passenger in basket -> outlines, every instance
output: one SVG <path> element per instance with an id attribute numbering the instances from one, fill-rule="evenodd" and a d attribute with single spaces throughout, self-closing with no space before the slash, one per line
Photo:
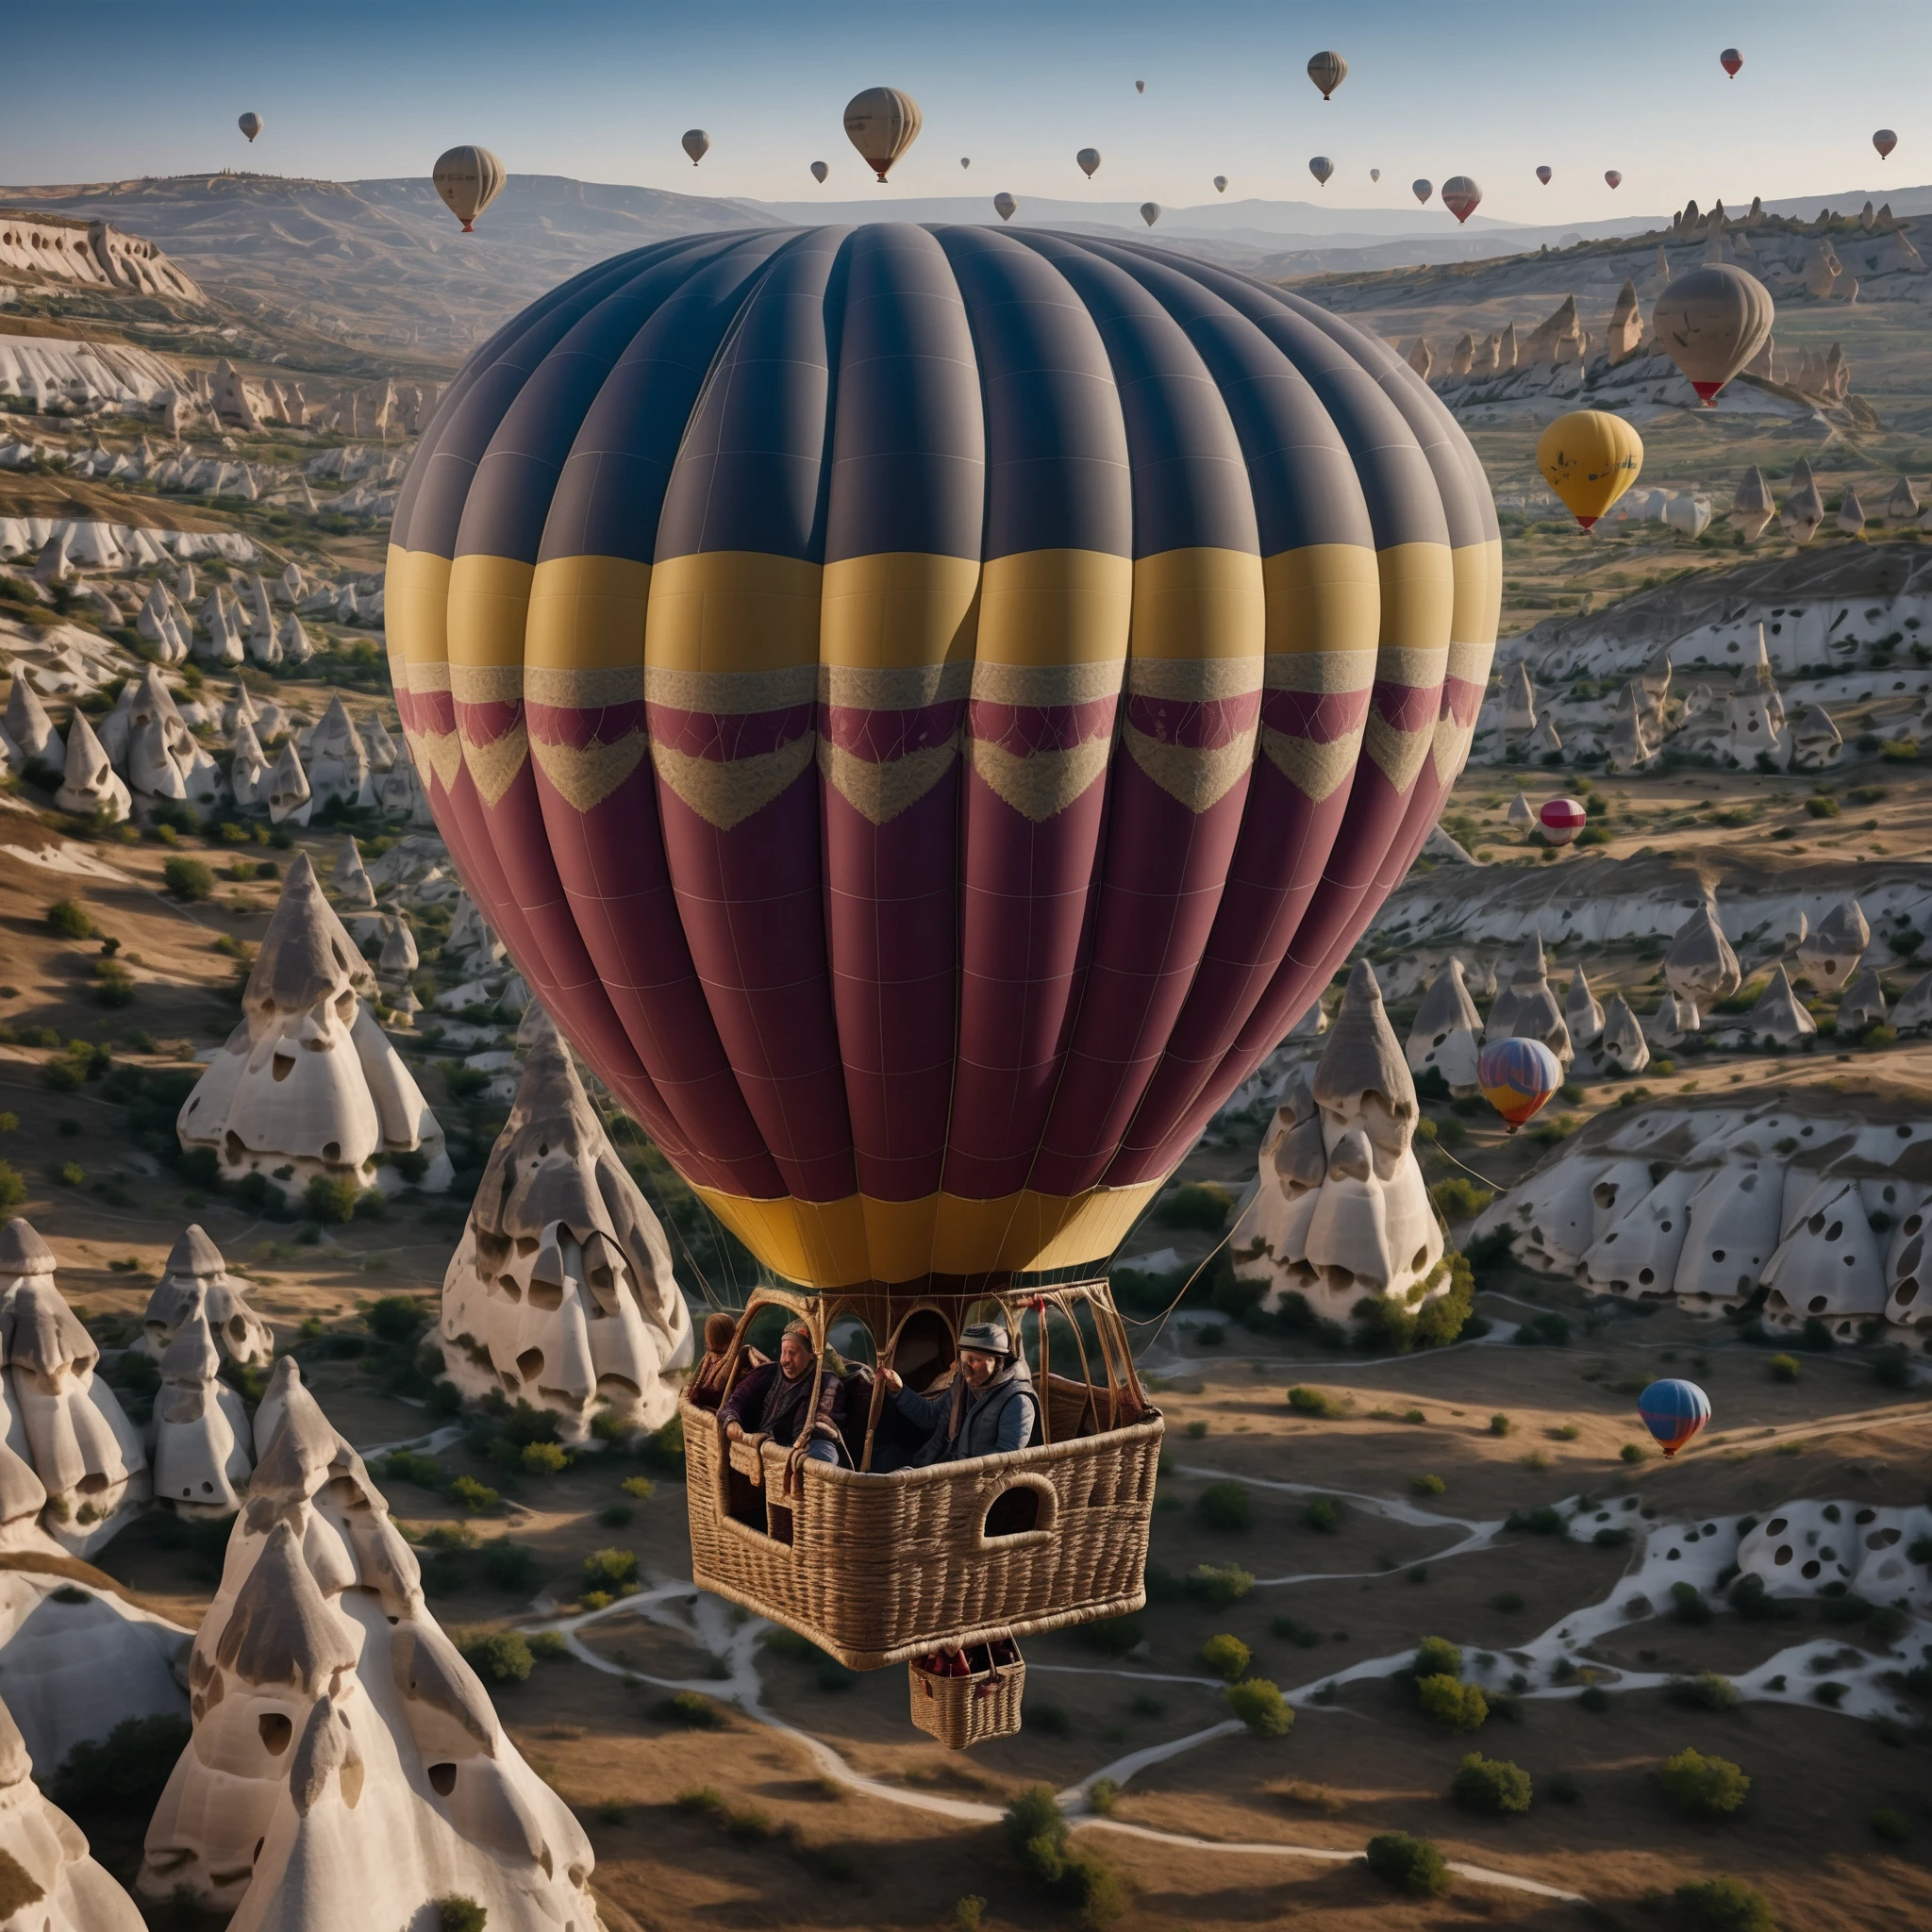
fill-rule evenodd
<path id="1" fill-rule="evenodd" d="M 1040 1412 L 1038 1397 L 1026 1360 L 1013 1352 L 1005 1324 L 992 1322 L 968 1325 L 959 1334 L 958 1373 L 949 1387 L 925 1396 L 906 1388 L 898 1374 L 889 1369 L 883 1374 L 897 1413 L 931 1433 L 911 1459 L 911 1467 L 923 1467 L 1027 1448 L 1037 1438 Z"/>
<path id="2" fill-rule="evenodd" d="M 761 1435 L 786 1448 L 806 1441 L 806 1458 L 836 1464 L 839 1459 L 834 1407 L 840 1385 L 835 1375 L 824 1375 L 815 1414 L 810 1414 L 814 1357 L 809 1332 L 803 1323 L 793 1323 L 784 1331 L 777 1361 L 764 1363 L 741 1378 L 724 1402 L 720 1413 L 726 1437 L 735 1441 L 749 1434 Z"/>
<path id="3" fill-rule="evenodd" d="M 725 1312 L 714 1312 L 707 1318 L 704 1333 L 705 1354 L 691 1374 L 686 1392 L 696 1407 L 717 1409 L 724 1391 L 724 1380 L 731 1343 L 737 1329 L 733 1317 Z M 741 1352 L 741 1364 L 746 1372 L 766 1365 L 769 1359 L 760 1351 L 747 1347 Z"/>

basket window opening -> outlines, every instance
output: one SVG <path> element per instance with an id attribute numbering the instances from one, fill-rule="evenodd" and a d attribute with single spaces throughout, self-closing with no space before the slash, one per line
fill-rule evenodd
<path id="1" fill-rule="evenodd" d="M 1040 1526 L 1041 1492 L 1030 1485 L 1019 1485 L 1002 1491 L 989 1507 L 983 1526 L 983 1535 L 988 1540 L 1023 1534 L 1033 1531 Z"/>

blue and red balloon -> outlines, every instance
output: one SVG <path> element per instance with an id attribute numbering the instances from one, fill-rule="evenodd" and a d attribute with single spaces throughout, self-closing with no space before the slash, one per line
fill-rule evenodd
<path id="1" fill-rule="evenodd" d="M 1662 1379 L 1648 1386 L 1639 1397 L 1640 1416 L 1668 1459 L 1700 1432 L 1709 1420 L 1711 1408 L 1708 1397 L 1699 1386 L 1684 1379 Z"/>

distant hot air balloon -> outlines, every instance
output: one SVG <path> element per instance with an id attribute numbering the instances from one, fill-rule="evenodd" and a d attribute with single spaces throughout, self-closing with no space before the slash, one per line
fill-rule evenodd
<path id="1" fill-rule="evenodd" d="M 1137 94 L 1144 94 L 1146 84 L 1144 80 L 1137 79 L 1134 84 Z"/>
<path id="2" fill-rule="evenodd" d="M 1542 185 L 1548 186 L 1553 176 L 1553 171 L 1549 165 L 1545 164 L 1537 166 L 1535 173 L 1537 177 Z"/>
<path id="3" fill-rule="evenodd" d="M 1687 1380 L 1672 1378 L 1657 1381 L 1644 1388 L 1638 1399 L 1639 1414 L 1648 1431 L 1660 1445 L 1666 1458 L 1671 1457 L 1705 1427 L 1712 1412 L 1708 1397 L 1699 1386 Z"/>
<path id="4" fill-rule="evenodd" d="M 1574 797 L 1562 796 L 1546 801 L 1539 810 L 1539 819 L 1545 843 L 1555 846 L 1566 845 L 1574 840 L 1586 823 L 1587 813 L 1584 805 Z"/>
<path id="5" fill-rule="evenodd" d="M 815 160 L 810 165 L 810 172 L 816 181 L 822 184 L 826 180 L 829 173 L 828 164 L 823 160 Z"/>
<path id="6" fill-rule="evenodd" d="M 506 183 L 507 174 L 499 158 L 490 151 L 473 144 L 451 148 L 439 158 L 432 170 L 432 182 L 441 198 L 458 216 L 463 233 L 474 232 L 473 223 L 495 198 Z"/>
<path id="7" fill-rule="evenodd" d="M 710 138 L 705 130 L 694 128 L 687 131 L 682 137 L 680 143 L 685 153 L 691 158 L 694 168 L 698 165 L 711 145 Z"/>
<path id="8" fill-rule="evenodd" d="M 1613 190 L 1619 187 L 1623 178 L 1621 172 L 1614 170 L 1607 170 L 1604 177 L 1607 185 Z"/>
<path id="9" fill-rule="evenodd" d="M 1098 149 L 1089 147 L 1079 150 L 1075 157 L 1076 164 L 1087 177 L 1091 180 L 1101 164 L 1102 158 Z"/>
<path id="10" fill-rule="evenodd" d="M 1733 263 L 1707 263 L 1677 276 L 1660 293 L 1653 309 L 1652 326 L 1657 340 L 1707 406 L 1714 406 L 1718 391 L 1759 353 L 1771 334 L 1774 318 L 1773 299 L 1762 282 Z"/>
<path id="11" fill-rule="evenodd" d="M 993 197 L 993 208 L 1003 222 L 1009 221 L 1017 209 L 1018 205 L 1014 195 L 1006 192 L 1001 192 Z"/>
<path id="12" fill-rule="evenodd" d="M 1587 531 L 1639 477 L 1644 451 L 1639 433 L 1623 418 L 1606 411 L 1582 410 L 1562 415 L 1543 429 L 1537 446 L 1537 463 L 1547 483 Z"/>
<path id="13" fill-rule="evenodd" d="M 1379 182 L 1381 171 L 1377 168 L 1372 168 L 1370 172 L 1372 182 Z"/>
<path id="14" fill-rule="evenodd" d="M 970 169 L 970 158 L 961 156 L 959 164 L 963 170 Z"/>
<path id="15" fill-rule="evenodd" d="M 1736 47 L 1727 47 L 1720 55 L 1721 65 L 1730 77 L 1735 78 L 1743 64 L 1740 52 Z"/>
<path id="16" fill-rule="evenodd" d="M 1218 175 L 1213 178 L 1213 184 L 1218 193 L 1224 193 L 1228 184 L 1228 177 L 1222 175 Z"/>
<path id="17" fill-rule="evenodd" d="M 1433 192 L 1433 184 L 1427 179 L 1420 178 L 1412 182 L 1412 191 L 1419 203 L 1426 203 L 1430 198 Z"/>
<path id="18" fill-rule="evenodd" d="M 243 112 L 239 118 L 237 125 L 251 145 L 261 130 L 264 124 L 261 117 L 253 111 Z"/>
<path id="19" fill-rule="evenodd" d="M 1150 201 L 1141 205 L 1140 212 L 1145 224 L 1151 228 L 1158 221 L 1161 213 L 1160 206 Z"/>
<path id="20" fill-rule="evenodd" d="M 1873 143 L 1882 160 L 1888 158 L 1897 145 L 1898 138 L 1895 132 L 1888 128 L 1880 128 L 1873 135 Z"/>
<path id="21" fill-rule="evenodd" d="M 1309 171 L 1319 183 L 1324 186 L 1335 171 L 1333 162 L 1326 156 L 1317 156 L 1310 158 L 1308 165 Z"/>
<path id="22" fill-rule="evenodd" d="M 1563 1084 L 1562 1068 L 1554 1052 L 1539 1040 L 1513 1037 L 1490 1042 L 1480 1051 L 1477 1069 L 1478 1086 L 1484 1097 L 1506 1122 L 1511 1134 L 1539 1111 Z"/>
<path id="23" fill-rule="evenodd" d="M 1457 175 L 1445 182 L 1441 190 L 1441 201 L 1460 224 L 1464 223 L 1483 199 L 1480 187 L 1472 177 Z"/>
<path id="24" fill-rule="evenodd" d="M 1324 50 L 1314 55 L 1307 63 L 1307 70 L 1311 80 L 1321 92 L 1325 102 L 1331 97 L 1333 92 L 1345 79 L 1348 70 L 1346 61 L 1338 52 Z"/>
<path id="25" fill-rule="evenodd" d="M 921 108 L 908 93 L 891 87 L 874 86 L 856 94 L 844 108 L 843 125 L 850 142 L 875 173 L 877 181 L 884 184 L 891 169 L 917 139 L 922 127 Z"/>

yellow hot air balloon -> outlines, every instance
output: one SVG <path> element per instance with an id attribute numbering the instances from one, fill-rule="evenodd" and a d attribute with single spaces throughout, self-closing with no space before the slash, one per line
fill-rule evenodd
<path id="1" fill-rule="evenodd" d="M 262 118 L 252 110 L 242 114 L 238 121 L 239 129 L 243 133 L 247 141 L 252 144 L 263 127 Z"/>
<path id="2" fill-rule="evenodd" d="M 433 166 L 432 180 L 437 192 L 460 221 L 463 233 L 474 232 L 473 222 L 493 201 L 506 183 L 507 174 L 500 159 L 491 151 L 475 145 L 462 145 L 444 152 Z"/>
<path id="3" fill-rule="evenodd" d="M 1568 413 L 1549 425 L 1539 440 L 1536 458 L 1542 475 L 1585 530 L 1590 529 L 1639 477 L 1644 450 L 1637 431 L 1624 419 L 1605 411 L 1584 410 Z"/>
<path id="4" fill-rule="evenodd" d="M 680 144 L 691 159 L 694 168 L 698 165 L 710 147 L 710 138 L 708 132 L 702 129 L 692 128 L 682 136 Z"/>
<path id="5" fill-rule="evenodd" d="M 1757 356 L 1772 333 L 1775 307 L 1763 283 L 1733 263 L 1706 263 L 1674 278 L 1658 296 L 1653 310 L 1652 328 L 1658 341 L 1707 407 L 1714 407 L 1718 391 Z"/>
<path id="6" fill-rule="evenodd" d="M 922 117 L 917 102 L 902 90 L 878 85 L 856 94 L 844 108 L 843 123 L 847 136 L 868 164 L 874 168 L 878 182 L 885 183 L 891 169 L 911 145 L 921 132 Z"/>
<path id="7" fill-rule="evenodd" d="M 1311 80 L 1321 92 L 1325 102 L 1345 78 L 1348 71 L 1347 62 L 1339 53 L 1326 50 L 1315 54 L 1307 63 L 1307 70 Z"/>

